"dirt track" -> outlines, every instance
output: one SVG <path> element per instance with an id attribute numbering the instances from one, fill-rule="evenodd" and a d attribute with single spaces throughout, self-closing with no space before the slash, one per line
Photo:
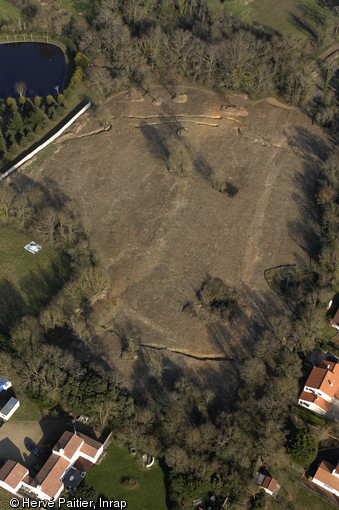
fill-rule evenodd
<path id="1" fill-rule="evenodd" d="M 223 98 L 213 93 L 192 88 L 181 88 L 188 98 L 186 103 L 176 104 L 165 89 L 154 90 L 141 101 L 131 101 L 127 95 L 121 95 L 107 102 L 96 115 L 90 114 L 73 129 L 74 137 L 59 144 L 56 153 L 28 176 L 42 181 L 45 177 L 55 180 L 67 196 L 78 205 L 86 223 L 93 248 L 109 272 L 114 303 L 102 303 L 95 306 L 97 329 L 102 338 L 101 348 L 109 362 L 118 364 L 120 337 L 133 338 L 143 344 L 201 356 L 222 356 L 228 359 L 243 359 L 250 352 L 256 330 L 279 305 L 265 282 L 264 270 L 283 264 L 301 264 L 307 261 L 312 247 L 317 241 L 318 228 L 315 205 L 312 195 L 319 164 L 327 157 L 328 145 L 320 129 L 312 124 L 309 118 L 299 110 L 283 109 L 265 102 L 255 103 L 240 97 Z M 235 328 L 226 327 L 217 321 L 200 320 L 181 311 L 187 300 L 196 303 L 196 291 L 209 273 L 236 287 L 247 307 L 246 316 Z M 173 177 L 168 172 L 165 164 L 167 139 L 182 126 L 188 128 L 190 141 L 195 146 L 195 166 L 188 178 Z M 233 199 L 212 189 L 211 177 L 230 181 L 240 189 Z M 247 110 L 248 115 L 237 116 L 220 109 L 225 102 Z M 88 137 L 76 138 L 100 128 L 100 121 L 111 123 L 111 129 Z M 152 105 L 152 98 L 161 96 L 162 106 Z"/>

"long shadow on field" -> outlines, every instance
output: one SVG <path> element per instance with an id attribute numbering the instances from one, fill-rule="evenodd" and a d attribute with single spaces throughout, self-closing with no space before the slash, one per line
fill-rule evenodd
<path id="1" fill-rule="evenodd" d="M 301 219 L 290 221 L 287 225 L 292 238 L 309 258 L 320 245 L 320 237 L 318 229 L 319 221 L 318 208 L 315 198 L 315 194 L 317 190 L 320 171 L 319 165 L 310 163 L 305 163 L 303 171 L 296 173 L 294 180 L 294 191 L 292 196 L 299 209 Z"/>
<path id="2" fill-rule="evenodd" d="M 306 153 L 310 155 L 314 155 L 323 161 L 327 159 L 330 151 L 329 147 L 323 138 L 316 134 L 311 132 L 307 129 L 301 126 L 294 126 L 294 135 L 287 132 L 284 133 L 286 137 L 288 144 L 290 147 L 299 151 L 301 150 Z"/>
<path id="3" fill-rule="evenodd" d="M 11 282 L 6 279 L 2 279 L 0 282 L 0 332 L 4 334 L 8 333 L 10 327 L 17 321 L 21 318 L 24 313 L 25 309 L 25 303 L 23 298 L 21 294 Z"/>
<path id="4" fill-rule="evenodd" d="M 65 204 L 70 201 L 70 198 L 60 189 L 58 185 L 53 179 L 45 177 L 42 182 L 38 182 L 31 179 L 28 175 L 21 173 L 15 173 L 12 178 L 12 186 L 20 193 L 28 193 L 36 191 L 41 192 L 44 198 L 48 205 L 58 210 L 62 209 Z"/>
<path id="5" fill-rule="evenodd" d="M 308 22 L 303 18 L 291 12 L 289 12 L 289 21 L 298 28 L 307 31 L 310 35 L 316 39 L 318 38 L 318 34 Z"/>
<path id="6" fill-rule="evenodd" d="M 170 119 L 166 118 L 159 118 L 156 125 L 145 124 L 141 126 L 141 130 L 147 142 L 148 147 L 151 153 L 158 159 L 162 160 L 166 164 L 168 163 L 169 153 L 170 155 L 168 143 L 169 139 L 174 136 L 178 139 L 177 132 L 182 126 L 181 125 L 174 116 Z"/>

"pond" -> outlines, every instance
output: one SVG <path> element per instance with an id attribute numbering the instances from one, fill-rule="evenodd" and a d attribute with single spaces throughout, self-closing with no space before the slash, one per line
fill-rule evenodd
<path id="1" fill-rule="evenodd" d="M 57 86 L 61 92 L 64 83 L 66 63 L 63 51 L 56 45 L 44 43 L 24 42 L 22 43 L 12 43 L 0 44 L 0 98 L 15 97 L 19 97 L 18 88 L 22 85 L 25 89 L 25 97 L 44 96 L 50 94 L 55 95 Z"/>

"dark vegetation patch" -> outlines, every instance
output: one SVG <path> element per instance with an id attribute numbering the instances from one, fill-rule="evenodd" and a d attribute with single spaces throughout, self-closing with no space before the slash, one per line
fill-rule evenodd
<path id="1" fill-rule="evenodd" d="M 243 314 L 243 309 L 236 294 L 235 290 L 224 283 L 221 279 L 217 278 L 209 277 L 202 285 L 200 290 L 198 291 L 197 296 L 205 310 L 212 315 L 213 315 L 226 322 L 232 322 L 239 318 Z"/>

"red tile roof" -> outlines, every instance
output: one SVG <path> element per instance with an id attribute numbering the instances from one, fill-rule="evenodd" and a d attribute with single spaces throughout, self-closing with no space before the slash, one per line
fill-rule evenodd
<path id="1" fill-rule="evenodd" d="M 22 480 L 28 473 L 28 469 L 16 462 L 12 460 L 7 460 L 3 467 L 0 470 L 0 480 L 4 482 L 12 488 L 16 489 L 18 485 Z"/>
<path id="2" fill-rule="evenodd" d="M 266 476 L 262 484 L 262 487 L 267 489 L 273 493 L 278 483 L 277 480 L 276 480 L 269 476 Z"/>
<path id="3" fill-rule="evenodd" d="M 316 389 L 320 390 L 327 395 L 332 398 L 336 392 L 337 386 L 337 381 L 335 376 L 331 370 L 326 369 L 318 367 L 314 367 L 310 375 L 305 384 L 305 386 Z"/>
<path id="4" fill-rule="evenodd" d="M 102 446 L 102 444 L 95 440 L 94 440 L 87 436 L 83 434 L 79 433 L 79 437 L 84 441 L 83 445 L 81 447 L 80 452 L 93 458 L 95 457 L 98 451 Z"/>
<path id="5" fill-rule="evenodd" d="M 319 467 L 314 476 L 313 480 L 318 480 L 323 483 L 338 491 L 339 491 L 339 478 L 333 475 L 332 472 L 334 468 L 332 465 L 327 462 L 323 461 L 322 461 Z"/>
<path id="6" fill-rule="evenodd" d="M 60 448 L 64 450 L 64 454 L 67 458 L 71 459 L 73 456 L 82 445 L 83 441 L 79 436 L 71 432 L 65 431 L 64 433 L 54 447 L 53 450 L 59 452 Z"/>
<path id="7" fill-rule="evenodd" d="M 331 404 L 327 401 L 321 397 L 310 392 L 304 391 L 300 395 L 299 399 L 304 401 L 313 403 L 319 407 L 327 412 L 329 409 Z"/>
<path id="8" fill-rule="evenodd" d="M 70 464 L 67 460 L 53 453 L 46 462 L 34 479 L 31 485 L 34 487 L 41 486 L 41 490 L 51 498 L 56 496 L 63 484 L 60 480 L 69 466 Z"/>

